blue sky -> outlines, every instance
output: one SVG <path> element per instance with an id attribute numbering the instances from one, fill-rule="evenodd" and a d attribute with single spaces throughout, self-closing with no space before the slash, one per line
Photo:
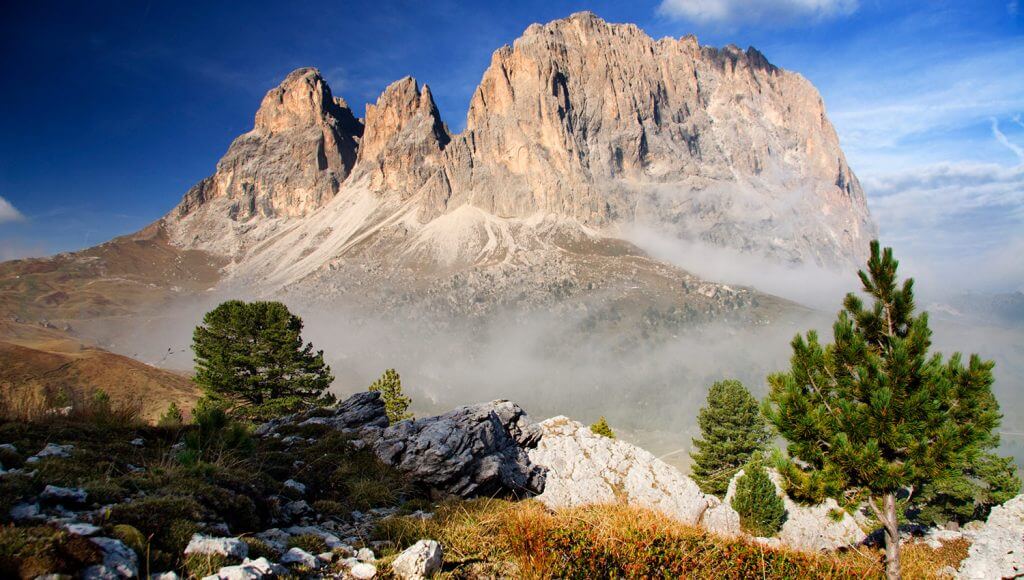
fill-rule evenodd
<path id="1" fill-rule="evenodd" d="M 912 258 L 920 269 L 940 272 L 966 263 L 985 265 L 974 278 L 994 287 L 1021 288 L 1024 271 L 1024 181 L 1024 9 L 1016 0 L 911 2 L 862 0 L 669 0 L 622 2 L 375 2 L 203 2 L 10 2 L 0 9 L 0 68 L 5 79 L 0 94 L 0 259 L 78 249 L 143 227 L 167 212 L 193 183 L 210 173 L 232 139 L 249 129 L 261 96 L 293 68 L 312 65 L 321 69 L 334 89 L 359 113 L 387 84 L 409 73 L 431 86 L 445 120 L 455 131 L 463 127 L 469 98 L 496 48 L 515 39 L 528 26 L 588 8 L 609 21 L 634 22 L 654 37 L 696 34 L 703 44 L 756 46 L 775 64 L 804 74 L 820 89 L 851 164 L 865 186 L 884 239 Z"/>

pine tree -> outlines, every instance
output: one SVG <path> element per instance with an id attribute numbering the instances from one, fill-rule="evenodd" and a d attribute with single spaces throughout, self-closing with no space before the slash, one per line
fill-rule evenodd
<path id="1" fill-rule="evenodd" d="M 1001 420 L 991 389 L 993 363 L 972 354 L 966 367 L 958 353 L 944 363 L 940 354 L 929 355 L 931 336 L 926 312 L 915 316 L 912 278 L 897 285 L 897 263 L 888 247 L 882 252 L 874 241 L 866 270 L 859 273 L 863 289 L 875 302 L 867 308 L 855 294 L 848 294 L 833 329 L 834 343 L 823 348 L 814 331 L 794 339 L 790 371 L 769 376 L 770 392 L 764 412 L 787 441 L 791 460 L 783 471 L 791 486 L 809 499 L 825 497 L 863 497 L 885 530 L 887 577 L 900 578 L 897 494 L 913 490 L 974 460 Z"/>
<path id="2" fill-rule="evenodd" d="M 380 392 L 385 406 L 389 421 L 392 424 L 408 419 L 413 418 L 413 413 L 407 412 L 412 400 L 405 396 L 402 389 L 401 378 L 395 369 L 387 369 L 380 378 L 371 385 L 368 390 Z"/>
<path id="3" fill-rule="evenodd" d="M 766 449 L 771 436 L 766 422 L 760 411 L 758 403 L 741 382 L 734 380 L 725 380 L 714 383 L 708 393 L 706 406 L 699 411 L 698 419 L 703 438 L 692 441 L 696 450 L 690 454 L 693 459 L 692 476 L 703 492 L 723 497 L 734 474 L 757 453 Z"/>
<path id="4" fill-rule="evenodd" d="M 178 427 L 184 424 L 184 420 L 183 414 L 182 412 L 175 402 L 172 402 L 158 420 L 157 425 L 160 427 Z"/>
<path id="5" fill-rule="evenodd" d="M 233 300 L 223 303 L 205 315 L 202 324 L 195 329 L 193 343 L 197 367 L 195 381 L 205 390 L 208 397 L 250 407 L 249 411 L 258 411 L 265 403 L 284 410 L 281 402 L 286 400 L 295 404 L 318 402 L 334 379 L 323 359 L 323 351 L 314 351 L 311 343 L 303 344 L 301 333 L 304 323 L 280 302 L 245 302 Z"/>
<path id="6" fill-rule="evenodd" d="M 926 483 L 913 497 L 913 504 L 916 509 L 914 519 L 927 525 L 941 525 L 951 522 L 962 524 L 972 520 L 986 520 L 992 508 L 1007 501 L 1020 493 L 1021 485 L 1013 459 L 1009 457 L 1002 457 L 986 451 L 969 464 L 955 469 L 950 473 Z"/>
<path id="7" fill-rule="evenodd" d="M 784 501 L 778 494 L 775 485 L 761 463 L 754 462 L 744 467 L 744 474 L 737 480 L 735 492 L 730 504 L 740 517 L 741 526 L 747 533 L 762 537 L 771 537 L 778 533 L 786 519 L 786 511 Z"/>
<path id="8" fill-rule="evenodd" d="M 598 421 L 590 426 L 590 430 L 595 434 L 612 439 L 617 438 L 613 430 L 612 430 L 605 417 L 601 416 Z"/>

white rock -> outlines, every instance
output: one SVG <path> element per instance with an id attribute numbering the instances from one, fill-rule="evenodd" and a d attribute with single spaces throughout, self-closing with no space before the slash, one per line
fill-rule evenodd
<path id="1" fill-rule="evenodd" d="M 1024 575 L 1024 495 L 1019 495 L 1004 504 L 993 508 L 984 526 L 975 533 L 974 541 L 969 549 L 968 556 L 960 565 L 959 578 L 972 580 L 994 578 L 1010 578 Z"/>
<path id="2" fill-rule="evenodd" d="M 138 447 L 142 447 L 146 444 L 143 438 L 139 437 L 134 439 L 129 443 L 132 445 Z"/>
<path id="3" fill-rule="evenodd" d="M 37 518 L 40 514 L 40 507 L 38 503 L 21 503 L 12 507 L 9 513 L 11 518 L 14 520 L 24 520 Z"/>
<path id="4" fill-rule="evenodd" d="M 306 486 L 300 482 L 293 479 L 289 479 L 283 483 L 284 486 L 297 492 L 300 494 L 305 494 L 306 490 Z"/>
<path id="5" fill-rule="evenodd" d="M 964 534 L 959 531 L 935 528 L 930 530 L 923 540 L 928 546 L 934 549 L 938 549 L 942 547 L 943 543 L 958 540 L 964 538 Z"/>
<path id="6" fill-rule="evenodd" d="M 800 505 L 783 492 L 781 475 L 775 469 L 767 468 L 768 474 L 776 488 L 776 492 L 783 500 L 787 514 L 785 522 L 776 537 L 784 545 L 798 550 L 811 551 L 833 550 L 862 543 L 868 537 L 852 516 L 840 507 L 834 499 L 828 498 L 823 503 L 813 506 Z M 724 503 L 731 505 L 738 479 L 745 474 L 741 469 L 731 480 Z M 838 522 L 829 515 L 834 512 L 843 514 Z"/>
<path id="7" fill-rule="evenodd" d="M 723 503 L 709 508 L 703 515 L 699 525 L 712 533 L 727 537 L 735 537 L 743 534 L 739 516 L 739 514 L 728 504 Z"/>
<path id="8" fill-rule="evenodd" d="M 439 543 L 433 540 L 419 540 L 417 543 L 403 551 L 392 563 L 392 570 L 397 577 L 403 580 L 418 580 L 430 577 L 442 568 L 443 560 L 443 552 Z"/>
<path id="9" fill-rule="evenodd" d="M 84 503 L 87 498 L 87 491 L 77 488 L 70 488 L 51 485 L 47 485 L 39 496 L 41 500 L 56 501 L 66 501 L 76 503 Z"/>
<path id="10" fill-rule="evenodd" d="M 203 536 L 195 533 L 192 537 L 184 552 L 186 555 L 195 554 L 214 554 L 241 559 L 244 559 L 248 554 L 248 545 L 242 541 L 236 538 L 226 537 L 217 538 Z"/>
<path id="11" fill-rule="evenodd" d="M 104 552 L 103 564 L 87 568 L 83 573 L 83 578 L 89 580 L 104 580 L 126 578 L 135 578 L 138 574 L 138 558 L 134 551 L 118 539 L 99 537 L 89 539 L 94 543 Z"/>
<path id="12" fill-rule="evenodd" d="M 102 528 L 89 523 L 76 522 L 74 523 L 69 523 L 64 525 L 64 528 L 69 532 L 76 535 L 85 536 L 92 536 L 99 532 Z"/>
<path id="13" fill-rule="evenodd" d="M 174 571 L 170 571 L 168 572 L 154 573 L 149 576 L 149 580 L 180 580 L 180 576 Z"/>
<path id="14" fill-rule="evenodd" d="M 544 492 L 537 498 L 551 509 L 589 504 L 614 503 L 624 501 L 629 504 L 658 510 L 684 523 L 692 525 L 698 524 L 704 511 L 720 503 L 716 498 L 702 493 L 694 481 L 647 451 L 623 441 L 596 435 L 588 427 L 560 415 L 540 423 L 543 435 L 537 447 L 528 451 L 530 461 L 548 468 Z"/>
<path id="15" fill-rule="evenodd" d="M 377 570 L 373 564 L 365 563 L 358 563 L 349 568 L 349 574 L 354 578 L 358 580 L 370 580 L 376 576 Z"/>
<path id="16" fill-rule="evenodd" d="M 356 558 L 360 561 L 365 562 L 374 562 L 376 559 L 374 552 L 370 549 L 365 547 L 359 549 L 356 554 Z"/>
<path id="17" fill-rule="evenodd" d="M 39 452 L 25 461 L 28 463 L 35 463 L 46 457 L 53 457 L 64 458 L 69 457 L 74 446 L 70 444 L 64 445 L 49 443 Z"/>
<path id="18" fill-rule="evenodd" d="M 11 452 L 16 454 L 19 453 L 18 449 L 13 444 L 5 443 L 0 445 L 0 450 L 5 451 Z"/>
<path id="19" fill-rule="evenodd" d="M 246 559 L 240 564 L 221 568 L 216 574 L 207 577 L 203 580 L 255 580 L 275 576 L 281 576 L 286 575 L 288 571 L 285 567 L 279 565 L 271 562 L 264 557 L 253 560 Z"/>
<path id="20" fill-rule="evenodd" d="M 281 557 L 280 562 L 284 564 L 298 564 L 312 569 L 316 569 L 321 565 L 321 561 L 315 556 L 297 547 L 292 547 Z"/>

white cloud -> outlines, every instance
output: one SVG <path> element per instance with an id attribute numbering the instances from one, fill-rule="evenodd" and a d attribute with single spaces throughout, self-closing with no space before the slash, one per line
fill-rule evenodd
<path id="1" fill-rule="evenodd" d="M 0 197 L 0 223 L 16 221 L 20 221 L 24 219 L 24 217 L 12 204 L 2 197 Z"/>
<path id="2" fill-rule="evenodd" d="M 662 0 L 658 10 L 659 14 L 674 19 L 686 20 L 706 24 L 717 24 L 732 25 L 756 23 L 761 24 L 779 24 L 807 19 L 820 20 L 851 14 L 858 9 L 858 0 L 765 0 L 753 2 L 746 0 Z"/>

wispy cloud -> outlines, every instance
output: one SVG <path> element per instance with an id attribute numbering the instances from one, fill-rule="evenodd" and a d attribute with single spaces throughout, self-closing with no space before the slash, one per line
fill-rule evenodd
<path id="1" fill-rule="evenodd" d="M 737 25 L 756 23 L 761 24 L 783 24 L 810 19 L 821 20 L 852 14 L 858 7 L 858 0 L 764 0 L 753 2 L 746 0 L 662 0 L 657 12 L 667 18 L 691 21 L 704 24 Z"/>
<path id="2" fill-rule="evenodd" d="M 23 214 L 18 210 L 8 201 L 2 197 L 0 197 L 0 223 L 19 221 L 23 220 L 24 218 Z"/>

